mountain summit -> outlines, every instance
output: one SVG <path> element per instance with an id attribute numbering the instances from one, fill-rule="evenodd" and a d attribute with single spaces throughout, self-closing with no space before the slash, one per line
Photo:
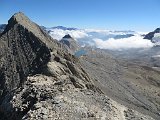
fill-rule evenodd
<path id="1" fill-rule="evenodd" d="M 32 23 L 29 18 L 25 16 L 22 12 L 17 12 L 19 13 L 16 13 L 12 16 L 8 22 L 8 24 L 14 24 L 18 23 L 22 25 L 31 24 L 32 24 Z"/>
<path id="2" fill-rule="evenodd" d="M 49 40 L 45 39 L 44 33 L 43 33 L 39 27 L 28 19 L 24 14 L 20 12 L 21 13 L 17 13 L 10 18 L 8 22 L 8 24 L 3 32 L 0 37 L 0 44 L 1 48 L 0 55 L 1 55 L 0 60 L 0 69 L 1 73 L 0 76 L 1 80 L 1 84 L 0 88 L 1 92 L 0 96 L 2 96 L 1 99 L 1 103 L 3 100 L 4 96 L 20 86 L 22 84 L 23 84 L 28 75 L 37 73 L 40 71 L 41 67 L 48 63 L 48 60 L 49 62 L 51 56 L 49 48 L 48 48 L 46 43 L 49 43 Z M 32 26 L 31 28 L 29 27 Z"/>
<path id="3" fill-rule="evenodd" d="M 72 37 L 68 34 L 64 36 L 63 39 L 68 38 L 68 39 L 72 39 Z"/>
<path id="4" fill-rule="evenodd" d="M 101 92 L 100 89 L 96 88 L 93 84 L 90 78 L 86 72 L 82 69 L 81 65 L 77 62 L 78 60 L 65 49 L 64 45 L 53 39 L 44 31 L 36 24 L 23 14 L 20 12 L 15 14 L 10 18 L 6 27 L 0 37 L 0 49 L 1 47 L 0 56 L 0 112 L 1 120 L 12 120 L 29 119 L 33 119 L 33 113 L 30 117 L 26 113 L 31 114 L 30 112 L 34 111 L 32 109 L 36 103 L 42 105 L 45 100 L 49 106 L 53 106 L 50 104 L 54 104 L 53 99 L 55 99 L 50 97 L 56 96 L 64 90 L 69 95 L 68 88 L 71 93 L 75 89 L 90 89 Z M 56 117 L 55 111 L 49 110 L 53 113 L 51 117 L 52 119 Z M 35 117 L 38 119 L 43 119 L 47 116 L 43 116 L 41 117 Z M 36 116 L 41 113 L 35 111 L 34 114 Z M 49 98 L 45 96 L 50 93 Z M 45 92 L 46 90 L 47 94 L 42 96 Z M 46 88 L 51 89 L 47 92 Z M 63 113 L 62 111 L 58 113 Z M 64 108 L 68 109 L 69 107 Z M 76 95 L 79 96 L 79 94 Z"/>
<path id="5" fill-rule="evenodd" d="M 59 41 L 64 44 L 69 51 L 73 54 L 77 51 L 80 47 L 75 39 L 73 38 L 68 34 L 66 35 L 62 38 L 63 39 Z"/>
<path id="6" fill-rule="evenodd" d="M 8 30 L 12 27 L 17 24 L 20 25 L 29 30 L 32 31 L 36 29 L 38 29 L 38 25 L 37 27 L 35 23 L 34 23 L 26 16 L 21 12 L 17 12 L 19 13 L 16 13 L 8 20 L 8 24 L 6 28 L 6 30 Z"/>

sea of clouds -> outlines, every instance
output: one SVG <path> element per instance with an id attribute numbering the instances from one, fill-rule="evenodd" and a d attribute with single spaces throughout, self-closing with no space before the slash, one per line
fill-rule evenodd
<path id="1" fill-rule="evenodd" d="M 143 38 L 142 34 L 146 34 L 141 32 L 125 31 L 112 31 L 106 30 L 88 29 L 84 29 L 68 30 L 57 29 L 57 28 L 55 29 L 49 29 L 50 32 L 48 33 L 55 39 L 60 40 L 67 34 L 69 34 L 83 46 L 88 45 L 103 49 L 116 50 L 123 50 L 135 48 L 149 48 L 154 46 L 154 42 L 153 44 L 150 40 L 143 39 Z M 133 34 L 134 36 L 123 38 L 114 38 L 118 35 L 122 35 L 124 36 L 129 34 Z"/>
<path id="2" fill-rule="evenodd" d="M 105 49 L 116 50 L 122 50 L 136 48 L 136 49 L 139 48 L 149 48 L 154 46 L 154 44 L 149 40 L 143 39 L 143 37 L 139 35 L 137 35 L 127 38 L 123 38 L 119 39 L 109 38 L 110 39 L 103 41 L 105 40 L 99 39 L 94 39 L 97 48 Z"/>

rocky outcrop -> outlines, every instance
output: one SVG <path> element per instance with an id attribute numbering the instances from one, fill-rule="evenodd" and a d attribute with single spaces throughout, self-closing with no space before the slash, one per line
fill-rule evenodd
<path id="1" fill-rule="evenodd" d="M 64 44 L 69 51 L 73 54 L 77 51 L 80 47 L 76 41 L 77 40 L 73 39 L 69 34 L 67 35 L 66 35 L 62 38 L 63 39 L 59 41 Z"/>
<path id="2" fill-rule="evenodd" d="M 145 35 L 144 39 L 147 39 L 152 40 L 155 34 L 156 33 L 160 33 L 160 28 L 158 28 L 152 32 L 150 32 L 146 35 Z"/>
<path id="3" fill-rule="evenodd" d="M 15 109 L 12 111 L 11 118 L 16 118 L 20 120 L 56 120 L 54 119 L 63 120 L 103 120 L 107 119 L 112 120 L 155 120 L 149 116 L 145 115 L 121 105 L 104 95 L 97 92 L 90 90 L 81 87 L 80 88 L 78 83 L 76 89 L 75 87 L 67 76 L 68 75 L 64 75 L 58 80 L 53 77 L 51 77 L 43 75 L 34 75 L 36 76 L 31 76 L 27 78 L 27 82 L 25 83 L 23 88 L 20 88 L 20 90 L 16 92 L 13 98 L 10 102 L 13 106 Z M 1 119 L 3 119 L 2 116 Z M 4 120 L 6 120 L 5 117 Z"/>
<path id="4" fill-rule="evenodd" d="M 55 49 L 58 45 L 55 40 L 50 40 L 51 38 L 45 32 L 40 29 L 40 27 L 31 21 L 22 13 L 18 13 L 14 15 L 13 15 L 8 22 L 8 24 L 3 32 L 0 37 L 0 49 L 1 47 L 0 56 L 0 112 L 1 112 L 5 111 L 6 107 L 6 103 L 12 98 L 14 91 L 18 88 L 23 85 L 28 75 L 34 74 L 41 73 L 42 68 L 48 63 L 51 57 L 50 51 Z M 54 44 L 55 42 L 54 46 L 51 46 L 53 42 Z"/>
<path id="5" fill-rule="evenodd" d="M 32 23 L 28 23 L 29 19 L 21 13 L 16 13 L 8 22 L 8 26 L 7 24 L 6 28 L 1 35 L 0 40 L 1 49 L 0 54 L 0 66 L 1 76 L 0 74 L 1 82 L 0 80 L 1 85 L 0 88 L 1 92 L 1 96 L 5 96 L 6 92 L 10 92 L 15 89 L 22 84 L 26 78 L 29 74 L 34 74 L 38 72 L 40 72 L 41 67 L 45 65 L 50 60 L 51 54 L 50 56 L 50 51 L 48 47 L 46 47 L 46 44 L 35 34 L 31 31 L 36 29 L 32 25 L 32 29 L 33 30 L 28 29 L 28 25 L 30 25 Z M 26 23 L 28 24 L 27 26 Z"/>

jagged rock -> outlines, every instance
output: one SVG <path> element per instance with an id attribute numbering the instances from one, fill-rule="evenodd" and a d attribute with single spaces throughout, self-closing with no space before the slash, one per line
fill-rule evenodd
<path id="1" fill-rule="evenodd" d="M 16 13 L 18 14 L 13 15 L 11 19 L 8 22 L 8 24 L 5 29 L 0 38 L 1 50 L 0 55 L 1 53 L 0 63 L 1 68 L 0 66 L 1 76 L 0 74 L 1 82 L 0 80 L 1 86 L 0 88 L 2 92 L 3 90 L 2 96 L 8 92 L 9 92 L 15 89 L 22 84 L 26 78 L 29 74 L 33 74 L 39 72 L 40 72 L 41 67 L 48 63 L 50 59 L 50 53 L 49 49 L 44 42 L 40 39 L 41 38 L 32 32 L 33 31 L 37 32 L 38 29 L 36 25 L 29 22 L 29 19 L 21 13 Z M 32 25 L 32 28 L 27 28 Z"/>
<path id="2" fill-rule="evenodd" d="M 61 81 L 61 84 L 56 84 L 54 85 L 61 86 L 66 85 L 67 81 L 71 84 L 73 82 L 69 76 L 71 75 L 76 76 L 80 83 L 82 81 L 84 85 L 88 82 L 92 83 L 87 74 L 82 69 L 79 63 L 77 58 L 76 58 L 67 51 L 64 46 L 57 41 L 52 39 L 49 35 L 42 30 L 38 25 L 34 23 L 22 13 L 20 12 L 14 15 L 9 19 L 8 24 L 3 32 L 0 37 L 0 49 L 1 47 L 0 56 L 0 113 L 3 119 L 12 119 L 10 118 L 16 119 L 17 115 L 19 117 L 17 119 L 21 119 L 23 115 L 27 113 L 34 105 L 38 99 L 44 100 L 49 98 L 53 95 L 44 92 L 40 94 L 32 85 L 42 85 L 45 83 L 52 85 Z M 44 74 L 54 79 L 52 80 L 49 78 L 42 77 L 42 79 L 37 77 L 35 80 L 33 76 L 37 74 Z M 14 102 L 14 98 L 16 97 L 19 92 L 21 93 L 17 99 L 17 102 Z M 63 91 L 68 88 L 58 87 L 58 90 Z M 31 84 L 26 83 L 27 77 L 32 76 L 28 80 Z M 27 90 L 27 87 L 32 88 Z M 23 99 L 20 103 L 21 98 Z M 26 86 L 23 85 L 26 84 Z"/>
<path id="3" fill-rule="evenodd" d="M 62 46 L 56 41 L 55 41 L 48 35 L 37 25 L 29 20 L 24 14 L 20 12 L 12 16 L 8 22 L 8 24 L 3 32 L 0 37 L 0 49 L 1 47 L 0 56 L 0 107 L 1 105 L 0 113 L 1 111 L 5 111 L 6 107 L 6 102 L 10 100 L 13 95 L 13 91 L 15 90 L 22 85 L 23 85 L 28 75 L 31 74 L 41 73 L 41 71 L 42 67 L 46 65 L 49 61 L 51 57 L 50 50 L 59 50 L 58 46 Z"/>
<path id="4" fill-rule="evenodd" d="M 91 90 L 83 89 L 75 89 L 74 85 L 68 81 L 70 81 L 70 79 L 68 78 L 63 80 L 66 81 L 65 85 L 61 84 L 51 84 L 55 81 L 53 77 L 46 76 L 42 75 L 35 75 L 37 76 L 28 77 L 28 79 L 23 88 L 20 88 L 19 92 L 15 93 L 13 98 L 12 98 L 10 102 L 14 107 L 15 108 L 12 112 L 11 116 L 12 118 L 8 120 L 10 120 L 14 119 L 19 120 L 36 120 L 34 119 L 51 120 L 58 119 L 65 120 L 67 119 L 72 120 L 79 120 L 84 119 L 88 120 L 93 119 L 104 119 L 117 120 L 115 119 L 124 120 L 128 120 L 132 118 L 133 120 L 137 120 L 142 118 L 146 120 L 154 120 L 154 119 L 146 115 L 144 115 L 138 112 L 131 109 L 129 109 L 107 97 L 102 94 L 100 94 Z M 5 118 L 1 117 L 2 120 L 7 120 L 7 118 Z M 9 117 L 10 113 L 6 115 Z M 61 89 L 66 89 L 62 91 L 61 90 Z M 34 80 L 36 82 L 31 82 Z"/>
<path id="5" fill-rule="evenodd" d="M 86 85 L 82 83 L 82 81 L 77 78 L 73 76 L 70 76 L 71 81 L 76 88 L 81 88 L 82 90 L 85 86 Z"/>

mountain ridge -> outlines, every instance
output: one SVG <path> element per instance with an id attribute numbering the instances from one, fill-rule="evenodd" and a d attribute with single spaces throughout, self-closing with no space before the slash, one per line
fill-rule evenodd
<path id="1" fill-rule="evenodd" d="M 71 54 L 65 47 L 65 45 L 56 40 L 51 38 L 42 28 L 32 21 L 26 16 L 20 12 L 13 15 L 9 21 L 7 26 L 3 32 L 0 37 L 0 49 L 1 47 L 0 56 L 0 112 L 1 120 L 32 120 L 36 119 L 41 120 L 48 120 L 59 119 L 64 120 L 68 119 L 70 120 L 74 119 L 78 120 L 85 119 L 89 120 L 98 119 L 108 119 L 113 120 L 118 119 L 127 120 L 132 119 L 136 119 L 155 120 L 151 116 L 144 114 L 133 109 L 127 107 L 117 102 L 106 96 L 101 88 L 94 83 L 94 81 L 86 71 L 82 65 L 80 59 Z"/>
<path id="2" fill-rule="evenodd" d="M 0 114 L 2 120 L 13 120 L 11 119 L 19 120 L 23 118 L 29 111 L 32 111 L 33 106 L 38 102 L 42 105 L 41 100 L 44 97 L 41 94 L 45 92 L 44 85 L 48 85 L 48 81 L 50 83 L 48 87 L 53 90 L 52 85 L 56 87 L 56 85 L 60 85 L 59 87 L 64 89 L 62 84 L 68 82 L 73 90 L 77 88 L 89 90 L 90 89 L 96 92 L 102 93 L 100 89 L 93 85 L 92 81 L 87 74 L 83 69 L 76 58 L 68 52 L 62 44 L 52 38 L 36 24 L 31 21 L 22 13 L 20 12 L 15 14 L 10 18 L 6 27 L 0 37 L 0 45 L 1 49 L 0 56 L 0 79 L 1 77 L 0 86 Z M 39 88 L 44 90 L 40 92 L 35 92 L 33 89 L 40 91 Z M 60 93 L 62 92 L 57 87 L 56 91 Z M 36 82 L 32 82 L 35 77 Z M 38 79 L 41 79 L 40 83 L 38 83 Z M 55 81 L 59 81 L 55 85 L 54 85 Z M 36 96 L 37 93 L 41 96 Z M 47 99 L 50 101 L 52 100 L 49 98 Z M 55 116 L 53 112 L 53 119 Z M 47 82 L 44 78 L 48 79 Z M 40 88 L 39 84 L 42 85 Z M 37 83 L 37 85 L 32 84 Z"/>

